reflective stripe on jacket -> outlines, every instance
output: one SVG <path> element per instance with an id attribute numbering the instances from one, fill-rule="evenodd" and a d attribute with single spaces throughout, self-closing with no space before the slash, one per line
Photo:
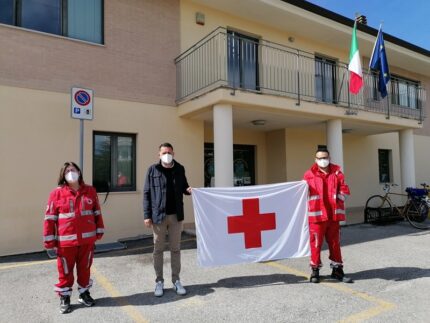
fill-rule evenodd
<path id="1" fill-rule="evenodd" d="M 69 247 L 95 243 L 96 239 L 100 239 L 104 232 L 104 225 L 96 190 L 91 186 L 82 184 L 79 190 L 76 192 L 66 185 L 61 186 L 52 191 L 49 198 L 44 219 L 44 242 L 45 248 L 50 249 L 56 247 Z"/>
<path id="2" fill-rule="evenodd" d="M 344 205 L 345 195 L 351 194 L 348 186 L 344 180 L 344 176 L 338 165 L 330 164 L 328 174 L 324 179 L 318 168 L 316 162 L 304 175 L 304 180 L 306 180 L 309 186 L 308 209 L 308 218 L 310 223 L 328 221 L 330 217 L 334 221 L 345 221 L 345 203 Z M 330 204 L 328 208 L 332 210 L 332 215 L 327 214 L 327 206 L 324 205 L 324 200 L 328 200 Z M 328 192 L 324 192 L 324 180 L 327 180 L 327 188 Z M 324 194 L 328 194 L 326 199 L 324 199 Z"/>

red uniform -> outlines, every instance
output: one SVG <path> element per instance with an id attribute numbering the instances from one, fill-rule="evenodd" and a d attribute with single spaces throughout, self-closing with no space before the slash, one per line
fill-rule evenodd
<path id="1" fill-rule="evenodd" d="M 344 176 L 340 169 L 340 167 L 330 163 L 327 174 L 319 170 L 318 165 L 314 164 L 304 175 L 304 180 L 306 180 L 309 186 L 308 215 L 310 231 L 311 262 L 311 267 L 316 268 L 321 267 L 320 253 L 324 237 L 325 237 L 329 247 L 329 258 L 332 262 L 332 266 L 342 265 L 342 259 L 340 245 L 340 228 L 339 221 L 345 221 L 345 206 L 344 204 L 345 196 L 350 194 L 349 188 L 344 181 Z"/>
<path id="2" fill-rule="evenodd" d="M 96 191 L 92 186 L 82 184 L 78 191 L 74 191 L 67 185 L 60 186 L 51 192 L 47 206 L 45 215 L 44 228 L 44 245 L 46 249 L 50 249 L 57 248 L 57 264 L 59 275 L 59 283 L 55 285 L 55 289 L 59 295 L 70 295 L 74 281 L 73 271 L 76 263 L 77 271 L 77 280 L 79 292 L 82 293 L 91 287 L 90 270 L 94 254 L 94 247 L 95 241 L 102 238 L 104 231 L 103 220 Z"/>

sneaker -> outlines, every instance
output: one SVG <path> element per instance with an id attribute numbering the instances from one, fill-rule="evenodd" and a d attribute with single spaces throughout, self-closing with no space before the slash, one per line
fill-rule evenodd
<path id="1" fill-rule="evenodd" d="M 86 291 L 80 294 L 78 301 L 82 304 L 88 307 L 94 306 L 95 305 L 95 301 L 90 295 L 90 293 L 87 289 Z"/>
<path id="2" fill-rule="evenodd" d="M 60 313 L 63 314 L 70 313 L 71 311 L 70 296 L 66 295 L 68 296 L 60 296 Z"/>
<path id="3" fill-rule="evenodd" d="M 174 288 L 177 294 L 183 296 L 184 294 L 185 296 L 187 292 L 185 288 L 184 288 L 179 280 L 175 280 L 177 281 L 174 284 Z"/>
<path id="4" fill-rule="evenodd" d="M 334 267 L 332 271 L 331 277 L 345 283 L 353 283 L 353 280 L 349 277 L 345 276 L 342 265 L 337 267 Z"/>
<path id="5" fill-rule="evenodd" d="M 310 278 L 310 282 L 314 283 L 318 283 L 320 282 L 319 269 L 320 268 L 312 268 L 312 272 Z"/>
<path id="6" fill-rule="evenodd" d="M 161 281 L 157 281 L 156 284 L 154 294 L 154 296 L 159 297 L 163 296 L 164 292 L 163 290 L 164 288 L 164 283 Z"/>

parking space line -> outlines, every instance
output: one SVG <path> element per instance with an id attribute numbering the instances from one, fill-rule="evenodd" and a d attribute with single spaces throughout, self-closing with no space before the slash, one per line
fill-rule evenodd
<path id="1" fill-rule="evenodd" d="M 0 266 L 0 270 L 3 270 L 17 268 L 21 267 L 30 266 L 41 264 L 46 264 L 58 261 L 55 259 L 51 259 L 53 260 L 34 261 L 21 263 L 14 263 L 16 264 Z"/>
<path id="2" fill-rule="evenodd" d="M 358 297 L 367 301 L 373 303 L 377 305 L 368 309 L 355 314 L 351 315 L 340 321 L 340 322 L 344 323 L 349 322 L 357 322 L 366 320 L 379 315 L 384 312 L 394 309 L 396 305 L 392 303 L 386 301 L 367 294 L 363 292 L 359 292 L 340 284 L 327 282 L 321 282 L 320 284 L 347 294 Z M 263 264 L 270 266 L 283 270 L 291 274 L 308 279 L 309 276 L 305 273 L 285 265 L 275 262 L 266 262 Z"/>
<path id="3" fill-rule="evenodd" d="M 102 286 L 111 297 L 117 297 L 117 298 L 122 296 L 120 293 L 106 277 L 98 271 L 94 265 L 91 267 L 92 277 L 95 278 L 99 285 Z M 120 300 L 116 300 L 114 301 L 121 305 L 121 309 L 135 322 L 139 322 L 146 323 L 150 321 L 143 317 L 139 311 L 133 306 L 124 301 Z"/>

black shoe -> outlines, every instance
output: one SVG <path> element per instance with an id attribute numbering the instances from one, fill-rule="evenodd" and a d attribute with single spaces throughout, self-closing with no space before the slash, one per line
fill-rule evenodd
<path id="1" fill-rule="evenodd" d="M 310 282 L 314 283 L 318 283 L 320 282 L 319 269 L 320 268 L 312 268 L 312 272 L 310 278 Z"/>
<path id="2" fill-rule="evenodd" d="M 334 267 L 332 271 L 331 277 L 345 283 L 353 283 L 353 280 L 349 277 L 345 276 L 344 272 L 343 271 L 343 267 L 341 266 L 337 266 L 339 267 Z"/>
<path id="3" fill-rule="evenodd" d="M 82 304 L 88 307 L 94 306 L 95 305 L 95 301 L 90 295 L 89 291 L 88 290 L 80 294 L 78 301 Z"/>
<path id="4" fill-rule="evenodd" d="M 71 311 L 70 296 L 60 296 L 60 313 L 63 314 L 70 313 Z"/>

